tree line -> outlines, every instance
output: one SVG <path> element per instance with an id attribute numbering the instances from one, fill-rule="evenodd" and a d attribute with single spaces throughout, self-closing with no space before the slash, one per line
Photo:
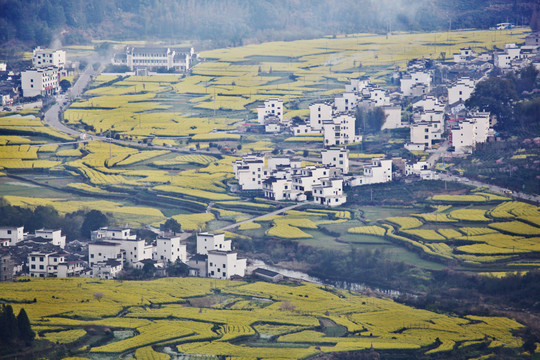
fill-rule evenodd
<path id="1" fill-rule="evenodd" d="M 30 322 L 26 312 L 22 307 L 17 316 L 15 316 L 13 309 L 11 305 L 3 305 L 0 309 L 0 346 L 13 347 L 20 347 L 19 345 L 23 344 L 27 346 L 31 345 L 35 337 L 35 333 L 32 330 Z"/>
<path id="2" fill-rule="evenodd" d="M 402 0 L 343 0 L 339 1 L 321 0 L 300 1 L 294 0 L 97 0 L 90 1 L 75 0 L 0 0 L 0 43 L 5 44 L 20 41 L 31 46 L 48 44 L 62 33 L 62 41 L 69 43 L 82 43 L 93 38 L 110 39 L 170 39 L 211 40 L 215 46 L 236 46 L 246 42 L 308 38 L 329 34 L 369 32 L 446 30 L 450 28 L 488 28 L 507 20 L 516 24 L 529 24 L 535 5 L 535 0 L 419 0 L 414 2 Z"/>

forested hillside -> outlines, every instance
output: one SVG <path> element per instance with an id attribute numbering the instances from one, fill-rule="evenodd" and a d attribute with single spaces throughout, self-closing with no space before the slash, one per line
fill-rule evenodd
<path id="1" fill-rule="evenodd" d="M 342 0 L 338 1 L 318 0 L 302 1 L 296 0 L 93 0 L 0 0 L 0 42 L 6 47 L 29 47 L 46 44 L 57 37 L 65 43 L 82 43 L 93 38 L 112 39 L 189 39 L 212 40 L 215 46 L 237 45 L 248 42 L 313 37 L 328 34 L 362 32 L 375 32 L 382 33 L 388 30 L 429 30 L 455 28 L 487 28 L 495 26 L 498 22 L 508 21 L 520 25 L 529 23 L 535 0 L 421 0 L 417 1 L 395 0 Z"/>

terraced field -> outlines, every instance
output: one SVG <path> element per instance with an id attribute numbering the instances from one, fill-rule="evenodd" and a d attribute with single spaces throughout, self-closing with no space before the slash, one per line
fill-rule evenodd
<path id="1" fill-rule="evenodd" d="M 144 282 L 126 281 L 97 281 L 93 279 L 69 278 L 65 279 L 32 279 L 27 282 L 0 284 L 0 292 L 5 303 L 11 303 L 16 313 L 21 306 L 25 308 L 33 326 L 41 332 L 42 338 L 69 344 L 78 340 L 76 356 L 92 358 L 99 355 L 109 357 L 134 356 L 138 359 L 166 358 L 162 351 L 165 346 L 172 347 L 177 354 L 210 355 L 267 359 L 297 359 L 324 352 L 365 350 L 372 347 L 378 351 L 398 349 L 409 355 L 450 351 L 480 343 L 488 350 L 503 346 L 513 348 L 521 346 L 523 341 L 511 333 L 522 325 L 508 318 L 468 316 L 454 317 L 408 307 L 389 300 L 369 297 L 307 283 L 292 285 L 280 285 L 258 282 L 252 283 L 192 278 L 170 278 Z M 113 330 L 129 330 L 127 338 L 116 338 L 95 346 L 85 344 L 86 328 L 106 327 Z M 341 335 L 327 333 L 320 325 L 321 321 L 342 328 Z M 93 296 L 97 291 L 104 295 L 99 301 Z"/>

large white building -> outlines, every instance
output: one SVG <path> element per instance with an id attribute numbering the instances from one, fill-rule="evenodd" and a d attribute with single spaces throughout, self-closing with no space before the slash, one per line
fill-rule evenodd
<path id="1" fill-rule="evenodd" d="M 463 101 L 463 102 L 469 99 L 475 88 L 475 82 L 471 79 L 467 77 L 460 79 L 455 83 L 448 87 L 448 102 L 450 106 L 458 102 Z"/>
<path id="2" fill-rule="evenodd" d="M 43 49 L 39 47 L 33 50 L 32 63 L 34 68 L 47 68 L 49 67 L 64 68 L 66 64 L 66 52 L 63 50 Z"/>
<path id="3" fill-rule="evenodd" d="M 92 239 L 96 240 L 100 243 L 108 242 L 118 244 L 120 245 L 119 249 L 125 252 L 125 261 L 133 264 L 146 259 L 152 259 L 153 251 L 153 245 L 146 245 L 146 244 L 144 239 L 137 239 L 137 235 L 131 234 L 130 228 L 122 228 L 106 227 L 92 232 Z M 99 249 L 89 244 L 89 262 L 92 262 L 92 254 L 96 254 Z M 115 260 L 118 259 L 118 249 L 110 252 L 115 257 L 111 257 Z M 99 260 L 103 260 L 102 256 Z"/>
<path id="4" fill-rule="evenodd" d="M 284 122 L 283 105 L 283 100 L 279 98 L 270 98 L 265 100 L 263 105 L 257 106 L 258 120 L 259 124 L 263 125 L 268 122 L 275 121 L 281 124 L 285 123 Z"/>
<path id="5" fill-rule="evenodd" d="M 129 67 L 131 71 L 138 69 L 155 69 L 164 68 L 168 70 L 172 69 L 176 71 L 185 72 L 191 68 L 195 54 L 194 49 L 190 48 L 153 47 L 133 47 L 127 46 L 124 54 L 118 54 L 113 58 L 112 63 L 116 65 L 125 65 Z"/>
<path id="6" fill-rule="evenodd" d="M 455 124 L 451 131 L 451 143 L 454 147 L 456 153 L 471 153 L 477 143 L 483 143 L 487 141 L 490 130 L 490 113 L 486 112 L 476 112 L 478 113 L 473 113 L 465 119 Z"/>
<path id="7" fill-rule="evenodd" d="M 313 186 L 313 195 L 314 203 L 321 205 L 333 207 L 341 205 L 345 203 L 347 199 L 345 194 L 343 194 L 343 178 L 320 178 L 320 184 Z"/>
<path id="8" fill-rule="evenodd" d="M 353 177 L 350 181 L 350 186 L 357 186 L 388 182 L 392 182 L 392 160 L 377 159 L 373 159 L 371 164 L 364 166 L 363 173 L 362 175 Z"/>
<path id="9" fill-rule="evenodd" d="M 477 57 L 477 54 L 469 47 L 465 48 L 461 48 L 459 53 L 454 53 L 453 55 L 453 59 L 455 63 L 465 63 L 474 59 Z"/>
<path id="10" fill-rule="evenodd" d="M 3 240 L 7 240 L 9 244 L 9 246 L 14 246 L 18 243 L 24 239 L 24 227 L 20 226 L 22 227 L 0 227 L 0 241 Z"/>
<path id="11" fill-rule="evenodd" d="M 506 44 L 502 52 L 494 52 L 493 56 L 494 64 L 495 66 L 503 69 L 512 67 L 511 66 L 512 61 L 519 59 L 521 50 L 516 44 Z"/>
<path id="12" fill-rule="evenodd" d="M 318 131 L 322 130 L 324 121 L 332 120 L 333 112 L 333 104 L 330 102 L 318 102 L 310 105 L 309 108 L 310 112 L 309 125 L 313 131 Z"/>
<path id="13" fill-rule="evenodd" d="M 349 174 L 349 150 L 345 148 L 332 147 L 330 148 L 324 149 L 321 151 L 322 161 L 323 165 L 332 166 L 330 167 L 335 167 L 341 170 L 343 174 Z"/>
<path id="14" fill-rule="evenodd" d="M 209 251 L 213 250 L 224 251 L 231 251 L 231 240 L 225 240 L 225 233 L 211 233 L 205 232 L 197 234 L 197 246 L 196 248 L 197 254 L 207 255 Z"/>
<path id="15" fill-rule="evenodd" d="M 242 189 L 243 190 L 251 190 L 262 189 L 262 183 L 266 177 L 264 176 L 265 160 L 265 156 L 258 154 L 250 154 L 245 156 L 241 160 L 233 161 L 233 171 L 238 182 Z"/>
<path id="16" fill-rule="evenodd" d="M 433 144 L 437 140 L 441 140 L 443 131 L 443 129 L 438 122 L 420 122 L 411 125 L 410 130 L 410 142 L 413 144 L 418 144 L 422 145 L 426 148 L 431 149 Z"/>
<path id="17" fill-rule="evenodd" d="M 402 123 L 401 114 L 401 106 L 397 105 L 398 106 L 392 106 L 383 106 L 382 109 L 385 115 L 385 119 L 384 123 L 381 128 L 382 130 L 387 129 L 393 129 L 405 127 Z"/>
<path id="18" fill-rule="evenodd" d="M 106 241 L 96 241 L 88 244 L 89 259 L 88 262 L 90 267 L 94 267 L 94 264 L 105 262 L 108 260 L 113 260 L 118 261 L 123 263 L 125 256 L 125 251 L 122 247 L 120 243 L 116 242 Z"/>
<path id="19" fill-rule="evenodd" d="M 21 85 L 23 93 L 23 97 L 29 97 L 51 95 L 57 92 L 59 87 L 59 75 L 58 68 L 52 67 L 47 68 L 43 68 L 27 70 L 21 72 Z"/>
<path id="20" fill-rule="evenodd" d="M 359 135 L 356 135 L 356 131 L 355 127 L 356 119 L 353 113 L 341 113 L 334 116 L 332 120 L 324 121 L 323 126 L 324 146 L 332 146 L 360 142 L 363 136 Z"/>
<path id="21" fill-rule="evenodd" d="M 35 231 L 35 233 L 33 237 L 40 237 L 49 240 L 51 244 L 58 246 L 61 248 L 64 248 L 66 243 L 66 236 L 62 236 L 61 231 L 61 230 L 44 229 L 40 229 Z"/>
<path id="22" fill-rule="evenodd" d="M 65 258 L 67 254 L 63 253 L 51 252 L 33 252 L 28 255 L 27 261 L 29 270 L 29 275 L 32 277 L 58 277 L 58 267 L 60 264 L 65 263 Z"/>
<path id="23" fill-rule="evenodd" d="M 246 265 L 246 259 L 239 259 L 236 252 L 227 251 L 212 250 L 208 252 L 208 257 L 207 261 L 208 263 L 207 276 L 211 278 L 224 279 L 229 279 L 234 276 L 238 276 L 242 277 L 245 275 Z"/>
<path id="24" fill-rule="evenodd" d="M 187 249 L 186 244 L 182 243 L 180 236 L 158 236 L 153 250 L 153 260 L 164 262 L 164 263 L 169 261 L 174 263 L 175 261 L 179 260 L 184 263 L 187 263 Z"/>
<path id="25" fill-rule="evenodd" d="M 417 91 L 419 88 L 424 89 L 424 93 L 430 90 L 431 87 L 432 77 L 430 73 L 426 71 L 417 71 L 415 72 L 407 73 L 402 76 L 400 83 L 400 87 L 401 91 L 404 96 L 417 96 L 422 94 L 414 91 L 416 87 Z"/>

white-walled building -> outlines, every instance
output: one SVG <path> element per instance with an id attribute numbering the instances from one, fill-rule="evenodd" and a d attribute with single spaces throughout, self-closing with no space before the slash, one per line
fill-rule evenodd
<path id="1" fill-rule="evenodd" d="M 353 177 L 350 181 L 350 186 L 359 186 L 380 183 L 392 182 L 392 160 L 377 159 L 373 159 L 370 165 L 364 166 L 363 171 L 363 175 Z"/>
<path id="2" fill-rule="evenodd" d="M 490 130 L 490 113 L 484 112 L 476 112 L 478 113 L 473 113 L 465 119 L 455 124 L 451 131 L 451 143 L 454 147 L 456 153 L 471 153 L 477 143 L 482 143 L 487 141 Z"/>
<path id="3" fill-rule="evenodd" d="M 147 259 L 152 259 L 153 251 L 153 245 L 146 245 L 146 244 L 144 239 L 138 239 L 134 233 L 132 236 L 130 228 L 122 228 L 106 227 L 92 232 L 92 240 L 96 240 L 100 243 L 106 242 L 119 244 L 121 250 L 125 252 L 124 260 L 132 264 Z M 110 253 L 115 257 L 109 257 L 97 259 L 94 261 L 102 261 L 111 258 L 117 260 L 118 253 L 116 250 Z M 91 256 L 93 255 L 90 251 L 92 243 L 89 246 L 89 262 L 93 262 Z"/>
<path id="4" fill-rule="evenodd" d="M 262 189 L 262 183 L 266 177 L 264 176 L 265 160 L 264 155 L 256 154 L 250 154 L 245 156 L 241 160 L 233 161 L 233 171 L 238 182 L 242 189 L 243 190 L 249 190 Z"/>
<path id="5" fill-rule="evenodd" d="M 123 263 L 125 256 L 125 251 L 122 247 L 120 243 L 116 242 L 106 241 L 96 241 L 88 244 L 88 248 L 89 258 L 88 262 L 90 267 L 93 267 L 95 263 L 105 262 L 108 260 L 113 260 L 118 261 Z"/>
<path id="6" fill-rule="evenodd" d="M 276 119 L 279 123 L 284 124 L 283 104 L 283 100 L 279 98 L 270 98 L 265 100 L 263 105 L 257 106 L 258 120 L 259 124 L 264 125 L 267 121 Z"/>
<path id="7" fill-rule="evenodd" d="M 313 186 L 313 200 L 316 204 L 328 206 L 333 207 L 341 205 L 346 203 L 347 198 L 345 194 L 343 194 L 343 178 L 320 178 L 320 184 Z"/>
<path id="8" fill-rule="evenodd" d="M 209 251 L 213 250 L 226 251 L 231 251 L 231 240 L 225 240 L 225 233 L 217 233 L 217 234 L 205 232 L 197 234 L 197 254 L 207 255 Z"/>
<path id="9" fill-rule="evenodd" d="M 65 256 L 68 254 L 53 252 L 54 253 L 44 252 L 33 252 L 28 255 L 28 260 L 27 260 L 29 271 L 29 275 L 32 277 L 58 277 L 58 265 L 65 262 Z"/>
<path id="10" fill-rule="evenodd" d="M 419 122 L 411 125 L 410 130 L 410 142 L 414 144 L 422 144 L 426 148 L 431 149 L 433 142 L 437 140 L 441 140 L 443 131 L 443 129 L 438 122 Z"/>
<path id="11" fill-rule="evenodd" d="M 465 48 L 461 48 L 459 53 L 455 53 L 453 54 L 453 58 L 455 63 L 464 63 L 472 60 L 476 58 L 477 54 L 469 47 Z"/>
<path id="12" fill-rule="evenodd" d="M 349 150 L 345 148 L 333 147 L 321 150 L 322 162 L 323 165 L 335 167 L 341 170 L 343 174 L 349 174 Z"/>
<path id="13" fill-rule="evenodd" d="M 366 78 L 355 78 L 357 79 L 352 79 L 350 80 L 350 84 L 345 85 L 345 92 L 352 92 L 350 93 L 360 92 L 371 84 L 371 83 L 370 79 Z"/>
<path id="14" fill-rule="evenodd" d="M 39 47 L 33 50 L 32 63 L 34 68 L 47 68 L 49 67 L 64 68 L 66 64 L 66 52 L 63 50 L 43 49 Z"/>
<path id="15" fill-rule="evenodd" d="M 18 243 L 24 239 L 24 227 L 20 226 L 22 227 L 0 227 L 0 239 L 3 240 L 8 240 L 10 246 L 14 246 Z"/>
<path id="16" fill-rule="evenodd" d="M 51 95 L 57 92 L 59 87 L 59 76 L 58 69 L 53 67 L 48 68 L 43 68 L 27 70 L 21 72 L 21 86 L 23 93 L 23 97 L 33 97 L 41 95 Z"/>
<path id="17" fill-rule="evenodd" d="M 330 102 L 318 102 L 310 105 L 309 108 L 310 112 L 309 125 L 313 131 L 318 131 L 322 130 L 323 126 L 323 122 L 326 121 L 331 120 L 333 115 L 333 104 Z"/>
<path id="18" fill-rule="evenodd" d="M 401 114 L 401 106 L 383 106 L 382 109 L 385 115 L 385 121 L 381 128 L 382 130 L 387 129 L 394 129 L 398 128 L 405 127 L 402 123 Z"/>
<path id="19" fill-rule="evenodd" d="M 180 237 L 176 236 L 166 237 L 168 236 L 157 236 L 156 242 L 153 253 L 153 260 L 160 261 L 165 263 L 169 261 L 174 263 L 177 259 L 185 263 L 187 262 L 187 251 L 186 244 L 182 243 Z"/>
<path id="20" fill-rule="evenodd" d="M 324 146 L 330 146 L 354 143 L 361 141 L 362 137 L 361 135 L 356 135 L 355 125 L 356 121 L 354 114 L 348 113 L 341 113 L 334 116 L 332 120 L 324 121 L 323 124 Z"/>
<path id="21" fill-rule="evenodd" d="M 342 96 L 335 97 L 334 102 L 336 112 L 339 113 L 354 111 L 357 105 L 357 102 L 358 98 L 357 94 L 350 92 L 346 92 L 341 95 Z"/>
<path id="22" fill-rule="evenodd" d="M 431 180 L 438 179 L 438 174 L 434 171 L 430 169 L 428 162 L 424 161 L 420 161 L 415 163 L 407 163 L 405 169 L 405 175 L 408 176 L 415 175 L 420 177 L 424 180 Z"/>
<path id="23" fill-rule="evenodd" d="M 418 96 L 429 91 L 431 87 L 432 77 L 430 73 L 426 71 L 417 71 L 415 72 L 407 73 L 402 76 L 400 83 L 400 87 L 401 91 L 404 96 Z"/>
<path id="24" fill-rule="evenodd" d="M 506 44 L 502 52 L 494 52 L 493 55 L 494 64 L 495 66 L 503 69 L 512 67 L 511 66 L 512 61 L 519 59 L 521 50 L 516 44 Z"/>
<path id="25" fill-rule="evenodd" d="M 277 178 L 272 176 L 263 181 L 263 189 L 265 196 L 265 198 L 278 201 L 291 199 L 292 181 L 291 179 L 281 178 Z M 298 197 L 293 195 L 293 200 L 300 200 Z"/>
<path id="26" fill-rule="evenodd" d="M 61 230 L 41 229 L 35 231 L 35 233 L 34 237 L 39 237 L 50 240 L 51 244 L 58 246 L 61 248 L 64 248 L 66 243 L 66 236 L 62 236 L 61 234 Z"/>
<path id="27" fill-rule="evenodd" d="M 207 273 L 209 278 L 225 279 L 229 279 L 234 276 L 238 276 L 242 277 L 245 275 L 246 263 L 246 259 L 239 259 L 236 252 L 212 250 L 208 252 L 208 268 Z"/>
<path id="28" fill-rule="evenodd" d="M 103 279 L 115 279 L 123 269 L 123 262 L 111 259 L 95 263 L 91 266 L 92 270 L 92 277 Z"/>
<path id="29" fill-rule="evenodd" d="M 444 111 L 445 106 L 435 97 L 433 96 L 425 96 L 424 98 L 414 103 L 413 104 L 413 112 L 424 111 Z"/>
<path id="30" fill-rule="evenodd" d="M 124 54 L 116 55 L 112 61 L 113 64 L 118 65 L 125 65 L 129 67 L 131 71 L 140 68 L 152 69 L 165 68 L 168 70 L 173 69 L 177 71 L 185 72 L 191 68 L 195 54 L 194 49 L 192 48 L 149 47 L 131 47 L 127 46 Z"/>
<path id="31" fill-rule="evenodd" d="M 471 79 L 467 77 L 460 79 L 455 83 L 448 87 L 448 103 L 451 105 L 456 103 L 460 101 L 465 101 L 469 99 L 475 88 L 475 82 Z"/>

